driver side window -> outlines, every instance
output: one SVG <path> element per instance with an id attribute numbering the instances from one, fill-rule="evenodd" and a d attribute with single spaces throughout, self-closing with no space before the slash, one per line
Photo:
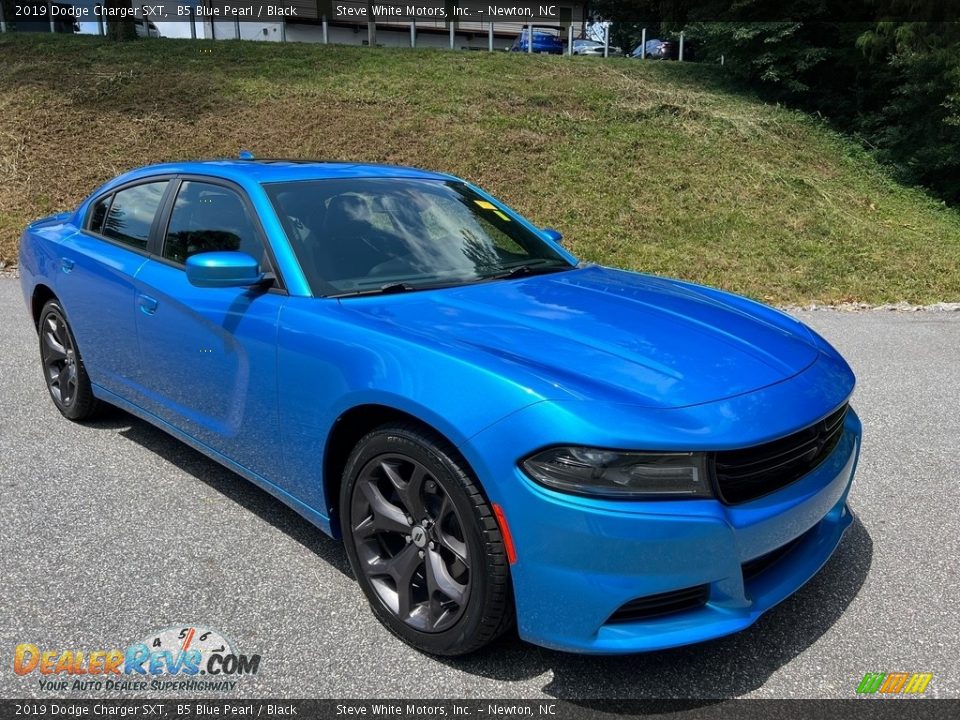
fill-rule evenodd
<path id="1" fill-rule="evenodd" d="M 190 256 L 199 253 L 217 251 L 238 251 L 246 253 L 260 262 L 262 270 L 270 270 L 263 247 L 253 222 L 241 197 L 234 191 L 226 187 L 195 181 L 186 181 L 181 184 L 170 216 L 162 251 L 163 258 L 183 265 Z"/>

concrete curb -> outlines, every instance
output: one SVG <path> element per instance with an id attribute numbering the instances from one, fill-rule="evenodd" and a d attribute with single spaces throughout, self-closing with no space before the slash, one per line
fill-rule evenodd
<path id="1" fill-rule="evenodd" d="M 877 305 L 872 305 L 865 303 L 817 304 L 780 306 L 780 309 L 786 312 L 800 312 L 825 311 L 855 313 L 864 312 L 904 312 L 908 313 L 923 312 L 960 312 L 960 302 L 942 302 L 926 305 L 920 305 L 902 302 Z"/>

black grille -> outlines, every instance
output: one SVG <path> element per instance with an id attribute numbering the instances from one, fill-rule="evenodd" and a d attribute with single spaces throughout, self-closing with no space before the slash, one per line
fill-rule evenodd
<path id="1" fill-rule="evenodd" d="M 681 590 L 646 596 L 630 601 L 619 608 L 609 619 L 607 623 L 623 623 L 637 621 L 699 608 L 705 604 L 708 598 L 709 590 L 707 585 L 702 585 Z"/>
<path id="2" fill-rule="evenodd" d="M 845 405 L 820 422 L 796 433 L 765 444 L 743 449 L 715 453 L 715 471 L 718 493 L 721 500 L 729 504 L 741 503 L 758 498 L 792 483 L 815 468 L 834 450 L 842 435 L 847 406 Z"/>
<path id="3" fill-rule="evenodd" d="M 810 534 L 815 530 L 817 526 L 813 526 L 815 527 L 809 531 L 768 553 L 742 564 L 742 571 L 744 580 L 748 581 L 762 573 L 773 566 L 787 555 Z"/>

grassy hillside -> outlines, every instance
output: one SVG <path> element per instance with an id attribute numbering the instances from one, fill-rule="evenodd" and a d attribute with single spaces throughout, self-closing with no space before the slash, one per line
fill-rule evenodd
<path id="1" fill-rule="evenodd" d="M 916 191 L 898 186 L 853 144 L 831 133 L 814 120 L 725 91 L 713 70 L 696 66 L 592 59 L 233 42 L 147 41 L 115 45 L 93 37 L 0 36 L 0 259 L 14 262 L 19 231 L 28 220 L 73 205 L 99 183 L 124 170 L 155 161 L 234 155 L 242 147 L 262 156 L 320 157 L 410 164 L 455 173 L 480 184 L 539 223 L 561 228 L 575 253 L 588 260 L 692 279 L 776 302 L 911 301 L 960 300 L 960 216 Z"/>

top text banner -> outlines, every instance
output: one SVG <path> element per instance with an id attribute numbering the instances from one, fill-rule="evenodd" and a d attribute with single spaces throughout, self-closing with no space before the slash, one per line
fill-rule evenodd
<path id="1" fill-rule="evenodd" d="M 408 22 L 425 21 L 436 23 L 532 23 L 544 26 L 565 26 L 590 20 L 589 4 L 568 0 L 560 0 L 555 4 L 548 2 L 493 2 L 478 0 L 417 0 L 413 2 L 354 0 L 151 0 L 147 3 L 135 0 L 127 7 L 116 5 L 107 8 L 105 0 L 8 0 L 4 5 L 7 22 L 122 20 L 142 19 L 189 22 L 198 20 L 219 21 L 264 21 L 317 22 L 321 20 L 343 24 Z M 797 17 L 797 7 L 808 5 L 777 0 L 758 0 L 745 5 L 737 0 L 723 0 L 694 9 L 684 0 L 660 0 L 655 4 L 639 0 L 626 0 L 619 7 L 616 20 L 620 22 L 673 22 L 682 25 L 694 22 L 726 22 L 787 21 L 802 20 L 806 23 L 905 21 L 943 22 L 960 20 L 960 2 L 924 3 L 835 0 L 817 0 L 816 8 Z"/>

